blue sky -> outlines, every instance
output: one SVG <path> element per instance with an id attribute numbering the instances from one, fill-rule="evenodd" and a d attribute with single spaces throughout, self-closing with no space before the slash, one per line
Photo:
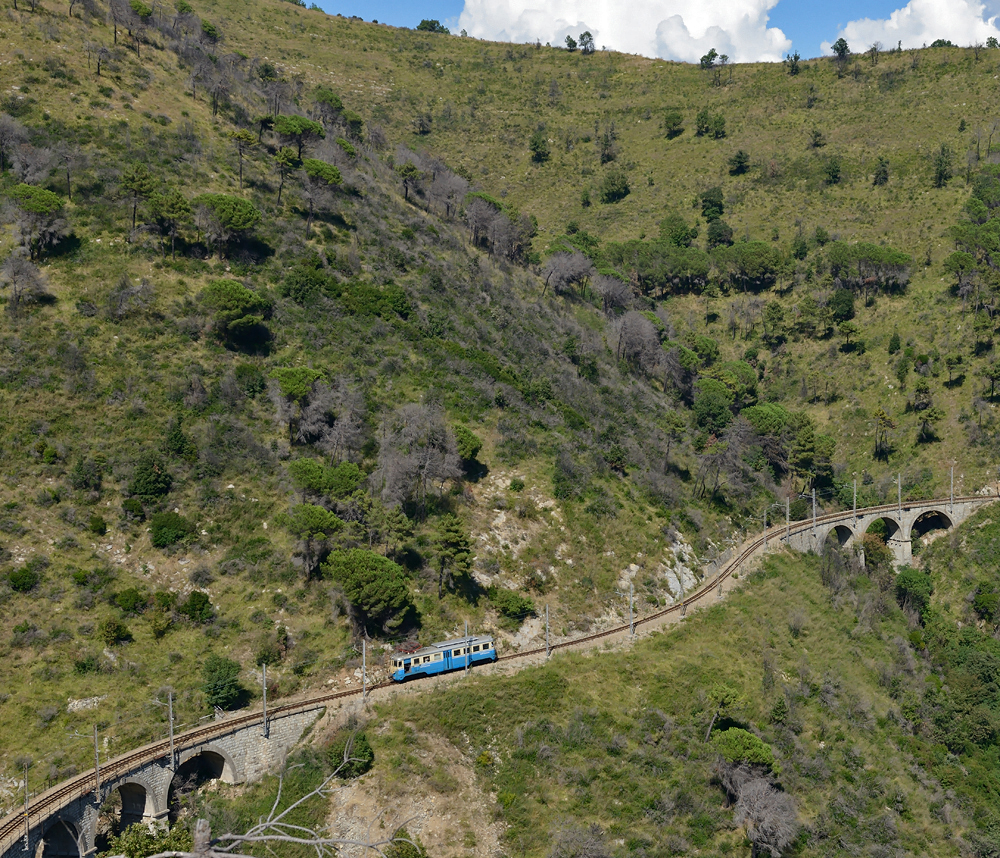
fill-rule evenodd
<path id="1" fill-rule="evenodd" d="M 904 5 L 905 0 L 843 0 L 837 3 L 821 2 L 814 0 L 781 0 L 770 12 L 767 26 L 780 28 L 792 41 L 793 49 L 808 57 L 819 55 L 821 42 L 834 40 L 838 31 L 851 21 L 864 18 L 882 19 L 887 17 L 896 9 Z M 356 15 L 370 21 L 374 19 L 397 26 L 415 27 L 422 18 L 435 19 L 454 24 L 462 11 L 465 0 L 318 0 L 318 5 L 331 14 Z"/>

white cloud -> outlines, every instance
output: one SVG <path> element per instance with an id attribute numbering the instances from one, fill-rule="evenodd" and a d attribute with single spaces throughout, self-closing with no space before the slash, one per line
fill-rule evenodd
<path id="1" fill-rule="evenodd" d="M 911 0 L 907 5 L 895 11 L 886 19 L 861 19 L 849 22 L 837 35 L 846 39 L 852 50 L 860 52 L 878 40 L 886 48 L 894 48 L 901 41 L 903 48 L 918 48 L 940 39 L 947 39 L 958 45 L 967 46 L 977 41 L 984 42 L 990 36 L 1000 38 L 995 7 L 999 5 L 996 0 L 988 5 L 974 0 Z M 829 54 L 830 43 L 825 41 L 822 46 L 823 51 Z"/>
<path id="2" fill-rule="evenodd" d="M 563 44 L 567 35 L 575 37 L 587 30 L 591 32 L 598 47 L 606 46 L 615 50 L 677 60 L 696 61 L 712 47 L 736 61 L 779 61 L 791 49 L 791 42 L 780 29 L 767 27 L 769 11 L 779 0 L 466 0 L 458 25 L 472 36 L 504 41 Z"/>

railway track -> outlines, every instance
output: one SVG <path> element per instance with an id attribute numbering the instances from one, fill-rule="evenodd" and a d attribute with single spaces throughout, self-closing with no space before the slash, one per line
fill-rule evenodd
<path id="1" fill-rule="evenodd" d="M 541 647 L 498 656 L 497 662 L 514 662 L 569 648 L 588 649 L 605 639 L 629 635 L 633 629 L 648 628 L 672 619 L 674 615 L 684 616 L 688 610 L 708 601 L 724 582 L 740 571 L 743 565 L 763 551 L 768 540 L 778 544 L 782 537 L 807 532 L 814 527 L 813 519 L 775 526 L 742 544 L 738 553 L 719 568 L 713 578 L 678 603 L 636 619 L 632 626 L 626 624 L 595 633 Z M 95 786 L 95 771 L 91 769 L 43 792 L 30 801 L 28 811 L 29 826 L 33 828 L 65 806 L 93 791 Z M 112 783 L 121 777 L 147 764 L 164 758 L 170 754 L 169 739 L 164 739 L 144 746 L 115 758 L 101 767 L 101 784 Z M 175 753 L 191 748 L 262 720 L 263 712 L 250 712 L 174 735 Z M 361 689 L 320 694 L 271 708 L 268 714 L 269 720 L 283 716 L 321 708 L 334 701 L 362 696 Z M 24 834 L 25 812 L 21 811 L 10 815 L 0 822 L 0 854 L 4 853 Z M 940 508 L 949 503 L 948 498 L 923 501 L 912 501 L 902 504 L 903 509 Z M 837 512 L 815 518 L 815 525 L 843 522 L 852 519 L 854 512 Z M 857 516 L 897 511 L 899 504 L 887 504 L 856 511 Z M 957 503 L 988 502 L 987 497 L 973 496 L 952 499 Z M 390 680 L 369 687 L 368 693 L 394 685 Z"/>

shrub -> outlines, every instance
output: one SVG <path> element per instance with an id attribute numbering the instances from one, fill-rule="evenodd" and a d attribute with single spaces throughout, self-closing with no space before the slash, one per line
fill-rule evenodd
<path id="1" fill-rule="evenodd" d="M 98 638 L 104 645 L 110 647 L 131 641 L 132 637 L 131 633 L 127 626 L 120 620 L 116 618 L 107 618 L 98 625 L 96 633 Z"/>
<path id="2" fill-rule="evenodd" d="M 88 527 L 89 531 L 95 535 L 102 536 L 107 533 L 107 524 L 104 518 L 98 514 L 95 514 L 89 517 Z"/>
<path id="3" fill-rule="evenodd" d="M 27 565 L 11 571 L 8 575 L 8 580 L 11 587 L 15 592 L 27 593 L 34 589 L 40 581 L 41 576 L 36 570 Z"/>
<path id="4" fill-rule="evenodd" d="M 104 462 L 100 459 L 79 459 L 70 475 L 70 484 L 75 490 L 101 491 L 104 468 Z"/>
<path id="5" fill-rule="evenodd" d="M 933 589 L 930 577 L 926 572 L 908 567 L 904 567 L 897 575 L 895 585 L 897 602 L 902 606 L 909 607 L 918 613 L 922 618 L 926 615 Z"/>
<path id="6" fill-rule="evenodd" d="M 777 772 L 772 749 L 761 739 L 748 731 L 741 728 L 731 728 L 726 730 L 716 732 L 712 737 L 711 742 L 716 751 L 729 763 L 746 763 L 766 766 Z"/>
<path id="7" fill-rule="evenodd" d="M 623 169 L 616 167 L 607 171 L 602 182 L 600 190 L 600 199 L 602 203 L 611 204 L 619 201 L 629 195 L 631 189 L 627 175 Z"/>
<path id="8" fill-rule="evenodd" d="M 338 776 L 347 779 L 357 778 L 371 769 L 375 756 L 364 732 L 353 732 L 344 730 L 337 734 L 326 749 L 327 758 L 330 764 L 335 770 L 339 768 Z"/>
<path id="9" fill-rule="evenodd" d="M 516 477 L 511 479 L 509 487 L 512 492 L 519 493 L 524 490 L 525 484 L 524 480 L 518 477 Z"/>
<path id="10" fill-rule="evenodd" d="M 244 689 L 239 679 L 240 667 L 238 662 L 212 653 L 206 659 L 202 668 L 202 690 L 205 694 L 207 702 L 210 706 L 225 709 L 231 708 L 238 703 L 245 693 Z"/>
<path id="11" fill-rule="evenodd" d="M 535 606 L 530 598 L 510 589 L 494 586 L 487 590 L 488 598 L 498 612 L 506 618 L 520 620 L 529 615 L 535 614 Z"/>
<path id="12" fill-rule="evenodd" d="M 161 548 L 167 547 L 182 540 L 194 531 L 194 526 L 182 516 L 172 511 L 153 514 L 151 521 L 151 540 L 154 547 Z"/>
<path id="13" fill-rule="evenodd" d="M 973 607 L 977 614 L 984 620 L 991 622 L 997 617 L 998 609 L 1000 606 L 1000 594 L 992 592 L 978 592 L 973 600 Z"/>
<path id="14" fill-rule="evenodd" d="M 454 431 L 459 456 L 466 462 L 470 462 L 475 460 L 482 447 L 483 443 L 481 439 L 470 430 L 463 426 L 457 426 Z"/>
<path id="15" fill-rule="evenodd" d="M 134 616 L 142 613 L 149 607 L 149 599 L 148 594 L 134 587 L 122 591 L 114 596 L 114 604 L 127 616 Z"/>
<path id="16" fill-rule="evenodd" d="M 145 514 L 142 504 L 137 498 L 129 498 L 123 501 L 122 506 L 125 517 L 131 520 L 140 521 L 144 520 Z"/>
<path id="17" fill-rule="evenodd" d="M 271 313 L 271 302 L 265 297 L 249 289 L 240 282 L 232 280 L 216 280 L 203 291 L 201 298 L 204 305 L 214 313 L 213 322 L 216 331 L 221 339 L 233 345 L 267 339 L 268 333 L 264 323 Z"/>
<path id="18" fill-rule="evenodd" d="M 214 609 L 207 594 L 199 591 L 193 591 L 184 602 L 177 606 L 178 612 L 187 617 L 194 623 L 203 624 L 211 621 L 215 615 Z"/>
<path id="19" fill-rule="evenodd" d="M 143 500 L 154 500 L 168 493 L 172 485 L 172 478 L 161 456 L 157 453 L 150 451 L 142 454 L 136 462 L 132 478 L 128 487 L 129 494 Z"/>

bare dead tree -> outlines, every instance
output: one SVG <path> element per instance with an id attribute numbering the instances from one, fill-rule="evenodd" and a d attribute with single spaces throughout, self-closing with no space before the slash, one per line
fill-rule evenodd
<path id="1" fill-rule="evenodd" d="M 345 380 L 339 378 L 332 386 L 320 381 L 315 384 L 307 404 L 302 408 L 297 425 L 296 439 L 303 443 L 315 444 L 335 461 L 343 460 L 359 449 L 363 442 L 365 409 L 363 396 L 349 386 Z"/>
<path id="2" fill-rule="evenodd" d="M 27 142 L 28 136 L 26 128 L 14 118 L 5 113 L 0 113 L 0 176 L 12 162 L 16 151 L 20 145 Z"/>
<path id="3" fill-rule="evenodd" d="M 450 218 L 461 202 L 469 188 L 469 183 L 463 178 L 447 170 L 435 172 L 435 173 L 428 191 L 430 198 L 444 207 L 446 217 Z M 369 129 L 369 138 L 371 133 Z"/>
<path id="4" fill-rule="evenodd" d="M 123 274 L 108 295 L 106 304 L 108 317 L 113 321 L 120 321 L 145 309 L 150 306 L 154 298 L 154 291 L 151 283 L 144 277 L 139 284 L 133 284 L 131 280 L 127 274 Z"/>
<path id="5" fill-rule="evenodd" d="M 424 514 L 428 495 L 435 486 L 440 491 L 447 480 L 461 477 L 461 461 L 457 452 L 455 439 L 449 431 L 440 412 L 425 405 L 409 404 L 403 406 L 382 422 L 378 467 L 369 479 L 374 491 L 386 504 L 414 503 L 419 513 Z"/>
<path id="6" fill-rule="evenodd" d="M 657 330 L 650 320 L 637 311 L 629 311 L 614 325 L 617 329 L 616 346 L 616 358 L 625 361 L 632 370 L 639 370 L 648 375 L 654 374 L 659 369 L 661 350 Z"/>
<path id="7" fill-rule="evenodd" d="M 13 151 L 12 167 L 15 175 L 19 182 L 32 185 L 39 184 L 47 178 L 51 170 L 54 159 L 54 152 L 48 148 L 33 146 L 29 143 L 23 142 Z"/>
<path id="8" fill-rule="evenodd" d="M 13 318 L 18 319 L 25 306 L 38 301 L 47 295 L 45 279 L 38 267 L 21 253 L 13 253 L 4 262 L 0 269 L 0 289 L 9 290 L 7 312 Z"/>
<path id="9" fill-rule="evenodd" d="M 765 851 L 774 858 L 778 858 L 796 837 L 799 828 L 794 801 L 788 794 L 778 790 L 765 778 L 757 778 L 746 783 L 740 791 L 735 811 L 735 822 L 743 826 L 752 845 L 752 858 L 757 858 Z"/>
<path id="10" fill-rule="evenodd" d="M 580 289 L 581 295 L 585 291 L 586 285 L 595 272 L 593 265 L 589 259 L 578 251 L 556 253 L 549 259 L 544 270 L 544 278 L 543 295 L 547 287 L 551 284 L 554 292 L 559 293 L 568 291 L 574 286 Z"/>
<path id="11" fill-rule="evenodd" d="M 495 214 L 495 208 L 483 200 L 477 198 L 472 200 L 466 207 L 466 221 L 470 229 L 472 244 L 479 246 L 486 236 L 488 228 Z"/>
<path id="12" fill-rule="evenodd" d="M 606 275 L 599 275 L 593 279 L 592 284 L 595 292 L 601 297 L 603 310 L 606 314 L 611 315 L 628 307 L 632 297 L 630 286 L 618 278 Z"/>

